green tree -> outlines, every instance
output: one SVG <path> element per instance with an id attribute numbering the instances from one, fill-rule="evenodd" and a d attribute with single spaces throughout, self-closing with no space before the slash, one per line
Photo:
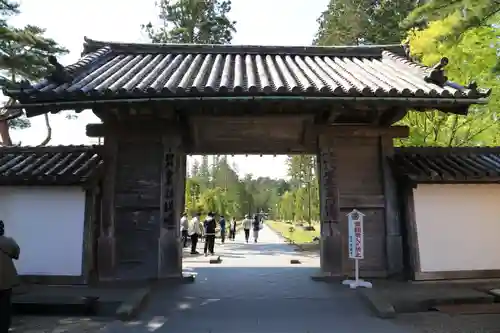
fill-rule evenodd
<path id="1" fill-rule="evenodd" d="M 315 214 L 320 210 L 315 206 L 319 206 L 319 194 L 313 192 L 318 190 L 316 172 L 316 157 L 311 155 L 295 155 L 289 157 L 287 161 L 288 169 L 288 173 L 292 190 L 295 196 L 295 201 L 294 216 L 297 221 L 307 221 L 310 225 L 314 219 L 319 217 Z"/>
<path id="2" fill-rule="evenodd" d="M 293 187 L 289 181 L 282 179 L 272 179 L 268 177 L 254 177 L 248 173 L 243 179 L 239 178 L 234 164 L 230 164 L 227 156 L 214 156 L 213 163 L 209 163 L 209 156 L 203 156 L 200 163 L 195 161 L 188 176 L 185 193 L 186 211 L 192 214 L 197 211 L 207 212 L 212 211 L 229 216 L 241 218 L 246 214 L 253 214 L 263 212 L 280 219 L 284 214 L 291 219 L 297 214 L 297 220 L 303 221 L 310 220 L 311 216 L 315 218 L 319 208 L 317 203 L 319 194 L 314 192 L 318 189 L 315 173 L 316 161 L 314 156 L 303 156 L 299 158 L 289 159 L 302 163 L 297 170 L 297 180 Z M 203 179 L 207 179 L 211 186 L 203 186 Z"/>
<path id="3" fill-rule="evenodd" d="M 481 28 L 492 28 L 497 30 L 497 38 L 500 21 L 500 2 L 497 0 L 427 0 L 415 9 L 402 23 L 402 27 L 407 29 L 414 28 L 420 29 L 429 27 L 432 22 L 444 20 L 452 16 L 453 20 L 447 22 L 448 27 L 445 34 L 440 34 L 440 43 L 450 47 L 460 43 L 460 40 L 465 36 L 467 32 L 476 31 Z M 493 63 L 491 68 L 497 71 L 500 69 L 500 57 L 497 57 L 497 61 Z M 498 39 L 493 41 L 493 48 L 499 49 Z"/>
<path id="4" fill-rule="evenodd" d="M 459 14 L 459 20 L 453 22 L 453 29 L 447 33 L 448 38 L 452 36 L 456 37 L 471 29 L 487 26 L 498 23 L 498 14 L 500 14 L 500 3 L 496 0 L 427 0 L 413 10 L 402 23 L 402 26 L 409 28 L 415 28 L 427 27 L 430 22 L 441 20 L 446 18 L 452 15 Z"/>
<path id="5" fill-rule="evenodd" d="M 294 201 L 295 203 L 295 196 L 293 192 L 287 191 L 281 197 L 281 199 L 278 205 L 278 207 L 279 215 L 282 220 L 289 221 L 293 221 L 295 218 L 295 206 Z"/>
<path id="6" fill-rule="evenodd" d="M 493 88 L 488 105 L 475 105 L 471 107 L 467 116 L 446 114 L 438 111 L 431 111 L 423 113 L 411 112 L 400 122 L 409 126 L 411 130 L 410 138 L 399 142 L 403 145 L 461 146 L 472 145 L 500 145 L 500 124 L 498 120 L 500 115 L 500 102 L 498 90 L 500 84 L 497 76 L 491 71 L 498 59 L 497 50 L 494 46 L 498 38 L 497 28 L 490 26 L 483 26 L 470 29 L 464 33 L 456 44 L 442 43 L 444 36 L 448 36 L 457 26 L 462 19 L 461 13 L 456 13 L 441 20 L 430 22 L 427 28 L 423 30 L 411 29 L 408 39 L 412 56 L 421 63 L 431 66 L 437 63 L 443 57 L 448 57 L 449 63 L 446 68 L 447 75 L 451 81 L 463 83 L 474 81 L 480 86 Z"/>
<path id="7" fill-rule="evenodd" d="M 225 191 L 219 187 L 214 187 L 216 188 L 208 189 L 201 195 L 200 202 L 204 212 L 214 212 L 220 215 L 228 216 L 235 215 L 231 208 L 233 208 L 228 201 L 227 196 Z"/>
<path id="8" fill-rule="evenodd" d="M 209 160 L 207 155 L 203 155 L 202 158 L 201 164 L 200 164 L 198 176 L 202 190 L 204 190 L 210 187 L 211 179 L 210 177 L 211 175 Z"/>
<path id="9" fill-rule="evenodd" d="M 52 67 L 49 61 L 50 56 L 59 56 L 67 53 L 68 50 L 60 46 L 52 39 L 44 37 L 45 30 L 35 26 L 29 25 L 23 28 L 14 28 L 8 24 L 8 18 L 12 16 L 20 13 L 18 2 L 7 0 L 0 0 L 0 82 L 3 87 L 10 87 L 22 80 L 26 80 L 30 81 L 39 79 L 46 75 L 48 69 Z M 24 117 L 18 118 L 10 116 L 6 109 L 0 111 L 0 125 L 2 141 L 2 145 L 12 145 L 12 141 L 9 133 L 9 128 L 17 128 L 22 129 L 30 126 L 29 121 Z M 52 129 L 50 125 L 49 116 L 44 114 L 47 131 L 47 135 L 40 145 L 45 145 L 51 140 Z M 13 105 L 14 101 L 9 100 L 5 106 Z"/>
<path id="10" fill-rule="evenodd" d="M 232 21 L 227 17 L 231 9 L 231 1 L 223 0 L 160 0 L 157 4 L 161 25 L 155 27 L 151 22 L 143 26 L 143 28 L 154 43 L 166 43 L 170 42 L 177 43 L 221 44 L 226 44 L 231 42 L 232 38 L 232 34 L 236 31 L 235 26 L 236 22 Z"/>
<path id="11" fill-rule="evenodd" d="M 198 160 L 194 160 L 193 164 L 192 165 L 190 170 L 189 175 L 194 178 L 198 177 L 200 172 L 200 164 Z"/>
<path id="12" fill-rule="evenodd" d="M 235 26 L 236 22 L 229 19 L 228 15 L 231 9 L 231 1 L 225 0 L 158 0 L 157 7 L 159 12 L 158 17 L 160 24 L 156 25 L 150 22 L 142 26 L 143 31 L 145 31 L 153 43 L 223 44 L 227 44 L 231 42 L 233 33 L 236 31 Z M 208 156 L 203 156 L 198 175 L 202 191 L 213 186 L 211 170 L 209 165 Z"/>
<path id="13" fill-rule="evenodd" d="M 204 209 L 200 202 L 201 196 L 200 185 L 197 180 L 189 177 L 186 181 L 185 194 L 185 211 L 191 216 L 198 212 L 200 212 Z"/>
<path id="14" fill-rule="evenodd" d="M 381 0 L 377 1 L 369 0 L 330 0 L 327 8 L 318 19 L 319 28 L 314 41 L 315 45 L 344 45 L 377 44 L 399 43 L 403 38 L 405 34 L 405 29 L 401 28 L 400 24 L 415 7 L 415 2 L 404 0 Z"/>

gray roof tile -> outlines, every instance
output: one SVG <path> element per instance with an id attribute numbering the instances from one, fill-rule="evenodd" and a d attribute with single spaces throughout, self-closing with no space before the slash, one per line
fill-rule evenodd
<path id="1" fill-rule="evenodd" d="M 90 146 L 48 146 L 46 147 L 8 147 L 0 148 L 0 185 L 34 185 L 41 184 L 72 185 L 84 183 L 94 176 L 103 165 L 103 160 L 96 147 Z"/>
<path id="2" fill-rule="evenodd" d="M 430 147 L 410 147 L 406 148 L 398 148 L 392 160 L 396 172 L 417 182 L 445 182 L 447 181 L 456 182 L 468 180 L 486 180 L 491 179 L 496 181 L 500 181 L 500 147 L 460 147 L 452 148 Z"/>
<path id="3" fill-rule="evenodd" d="M 423 80 L 431 69 L 406 60 L 402 46 L 318 47 L 261 47 L 218 45 L 134 44 L 109 43 L 86 40 L 84 57 L 75 64 L 65 68 L 71 76 L 71 82 L 58 84 L 51 76 L 34 85 L 24 86 L 20 89 L 7 91 L 8 95 L 15 97 L 23 103 L 50 100 L 77 100 L 87 97 L 96 98 L 130 98 L 150 96 L 176 97 L 181 96 L 288 95 L 342 97 L 346 96 L 428 98 L 462 98 L 471 99 L 482 97 L 477 89 L 457 89 L 449 85 L 440 86 Z"/>

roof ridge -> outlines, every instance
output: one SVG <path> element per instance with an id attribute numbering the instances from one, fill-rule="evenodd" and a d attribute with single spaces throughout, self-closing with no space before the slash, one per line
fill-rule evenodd
<path id="1" fill-rule="evenodd" d="M 382 57 L 382 51 L 388 51 L 400 56 L 405 56 L 404 46 L 400 44 L 347 46 L 349 45 L 335 46 L 302 46 L 296 45 L 292 46 L 268 45 L 244 45 L 210 44 L 189 44 L 167 43 L 134 43 L 103 41 L 99 41 L 84 37 L 84 49 L 81 55 L 95 52 L 103 48 L 108 47 L 117 52 L 132 52 L 143 53 L 164 51 L 168 50 L 171 53 L 230 53 L 239 54 L 243 53 L 248 54 L 278 54 L 301 55 L 319 55 L 342 56 L 373 57 Z"/>

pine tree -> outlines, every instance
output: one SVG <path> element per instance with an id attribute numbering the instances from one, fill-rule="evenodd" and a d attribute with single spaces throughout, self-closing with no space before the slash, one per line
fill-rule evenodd
<path id="1" fill-rule="evenodd" d="M 23 28 L 14 28 L 8 24 L 8 18 L 12 16 L 20 13 L 18 3 L 10 0 L 0 0 L 0 85 L 7 88 L 12 87 L 21 80 L 33 81 L 43 77 L 51 66 L 49 62 L 49 56 L 57 56 L 65 54 L 69 51 L 57 44 L 54 40 L 44 37 L 45 30 L 38 27 L 29 25 Z M 9 128 L 17 128 L 22 129 L 30 126 L 29 121 L 25 117 L 17 118 L 23 114 L 20 112 L 14 113 L 5 108 L 0 113 L 0 135 L 2 139 L 2 145 L 12 145 L 12 141 L 9 133 Z M 51 140 L 51 129 L 49 120 L 49 116 L 45 114 L 45 122 L 47 129 L 47 135 L 40 145 L 45 145 Z M 9 100 L 5 106 L 13 105 L 14 101 Z"/>
<path id="2" fill-rule="evenodd" d="M 203 157 L 202 155 L 202 159 L 199 170 L 199 174 L 200 186 L 202 187 L 202 191 L 210 187 L 211 179 L 210 180 L 211 175 L 209 161 L 208 156 L 204 155 Z"/>
<path id="3" fill-rule="evenodd" d="M 231 42 L 232 38 L 232 34 L 236 31 L 235 26 L 236 22 L 229 19 L 228 14 L 231 9 L 231 1 L 225 0 L 160 0 L 157 5 L 159 12 L 159 18 L 162 23 L 162 26 L 156 27 L 151 23 L 142 26 L 154 44 L 155 43 L 188 43 L 211 44 L 227 44 Z"/>

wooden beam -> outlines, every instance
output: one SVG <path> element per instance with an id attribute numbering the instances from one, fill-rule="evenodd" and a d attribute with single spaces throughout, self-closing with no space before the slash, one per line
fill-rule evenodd
<path id="1" fill-rule="evenodd" d="M 270 154 L 274 155 L 287 154 L 315 154 L 317 150 L 315 143 L 298 144 L 297 141 L 286 141 L 270 142 L 266 140 L 252 141 L 234 140 L 230 141 L 224 140 L 218 140 L 206 141 L 202 140 L 185 153 L 193 155 L 242 154 Z"/>
<path id="2" fill-rule="evenodd" d="M 327 123 L 331 124 L 335 122 L 339 116 L 343 114 L 343 110 L 341 111 L 332 111 L 330 112 L 326 121 Z"/>
<path id="3" fill-rule="evenodd" d="M 182 143 L 187 151 L 188 150 L 192 149 L 193 145 L 195 144 L 193 132 L 193 129 L 190 123 L 188 118 L 183 114 L 179 114 L 178 117 L 178 121 L 180 126 L 182 142 Z"/>
<path id="4" fill-rule="evenodd" d="M 182 130 L 182 127 L 179 121 L 174 121 L 155 119 L 142 120 L 117 121 L 111 121 L 103 123 L 94 123 L 86 125 L 86 135 L 89 137 L 104 137 L 109 133 L 120 133 L 130 135 L 147 136 L 153 133 L 164 133 L 166 134 L 174 132 L 176 133 Z"/>
<path id="5" fill-rule="evenodd" d="M 340 207 L 346 209 L 352 209 L 357 208 L 355 209 L 370 208 L 385 208 L 385 201 L 383 195 L 340 195 Z"/>
<path id="6" fill-rule="evenodd" d="M 316 128 L 318 134 L 323 134 L 328 136 L 337 137 L 379 137 L 383 136 L 395 138 L 404 138 L 409 136 L 409 128 L 406 126 L 397 126 L 383 127 L 379 126 L 355 125 L 335 125 L 325 126 L 318 125 Z"/>
<path id="7" fill-rule="evenodd" d="M 92 123 L 86 125 L 86 134 L 87 136 L 92 138 L 97 137 L 104 137 L 106 132 L 105 125 L 102 123 Z"/>
<path id="8" fill-rule="evenodd" d="M 381 114 L 378 120 L 378 125 L 381 126 L 389 126 L 397 122 L 403 118 L 407 113 L 408 112 L 406 109 L 402 108 L 393 108 L 391 109 L 386 111 Z"/>

